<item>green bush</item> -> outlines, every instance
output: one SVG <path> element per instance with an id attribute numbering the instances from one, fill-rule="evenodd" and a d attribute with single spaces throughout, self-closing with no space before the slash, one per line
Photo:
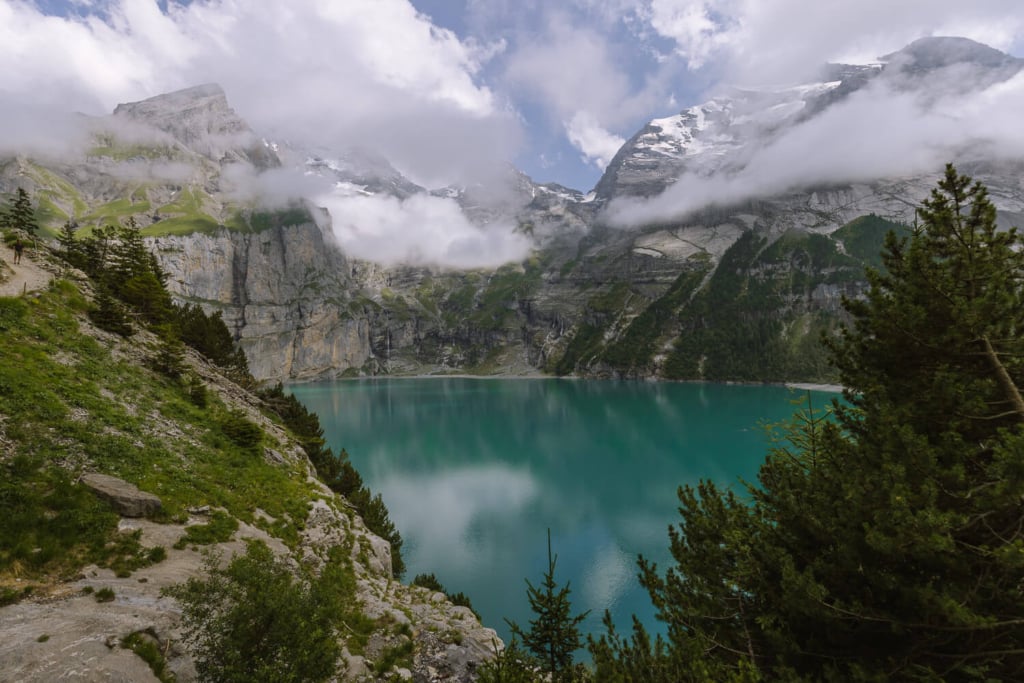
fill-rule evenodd
<path id="1" fill-rule="evenodd" d="M 154 674 L 161 683 L 173 683 L 176 679 L 173 673 L 168 670 L 165 657 L 152 633 L 146 632 L 135 632 L 122 639 L 121 646 L 132 651 L 147 663 Z"/>
<path id="2" fill-rule="evenodd" d="M 339 606 L 331 593 L 322 591 L 317 583 L 308 586 L 293 577 L 288 567 L 261 542 L 251 542 L 245 554 L 237 556 L 223 569 L 218 568 L 218 558 L 211 554 L 206 563 L 207 579 L 196 579 L 165 589 L 164 593 L 178 600 L 182 608 L 185 640 L 191 645 L 200 679 L 212 683 L 240 683 L 252 681 L 272 681 L 285 683 L 329 680 L 336 672 L 336 661 L 340 653 L 334 622 Z"/>
<path id="3" fill-rule="evenodd" d="M 228 439 L 236 445 L 244 449 L 253 450 L 259 446 L 263 438 L 263 433 L 259 426 L 247 419 L 241 411 L 231 411 L 221 420 L 220 425 L 221 430 Z"/>
<path id="4" fill-rule="evenodd" d="M 175 543 L 175 549 L 181 549 L 190 544 L 197 545 L 206 545 L 229 541 L 238 527 L 238 521 L 233 517 L 221 511 L 214 511 L 211 515 L 210 521 L 206 524 L 190 526 L 186 528 L 186 534 Z"/>

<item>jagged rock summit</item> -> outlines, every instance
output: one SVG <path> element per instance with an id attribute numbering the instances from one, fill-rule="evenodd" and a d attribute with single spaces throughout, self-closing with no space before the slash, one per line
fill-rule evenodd
<path id="1" fill-rule="evenodd" d="M 209 83 L 153 97 L 137 102 L 119 104 L 113 112 L 114 120 L 126 120 L 152 128 L 167 134 L 171 139 L 185 148 L 220 163 L 246 161 L 261 169 L 281 165 L 271 146 L 262 143 L 250 127 L 232 108 L 223 89 L 217 84 Z"/>

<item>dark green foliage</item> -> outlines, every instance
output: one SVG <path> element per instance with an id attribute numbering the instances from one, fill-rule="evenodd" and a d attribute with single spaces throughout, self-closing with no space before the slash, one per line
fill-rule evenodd
<path id="1" fill-rule="evenodd" d="M 469 596 L 461 592 L 451 593 L 447 591 L 433 573 L 428 574 L 419 574 L 415 576 L 410 585 L 426 588 L 433 591 L 444 593 L 446 596 L 454 605 L 466 607 L 476 613 Z"/>
<path id="2" fill-rule="evenodd" d="M 249 372 L 247 360 L 224 322 L 220 311 L 208 314 L 197 304 L 186 304 L 175 308 L 174 316 L 177 322 L 182 340 L 212 362 L 220 367 L 230 370 L 239 375 L 247 376 Z"/>
<path id="3" fill-rule="evenodd" d="M 322 428 L 317 415 L 309 411 L 293 395 L 284 393 L 283 386 L 279 383 L 273 387 L 260 390 L 259 395 L 266 403 L 268 408 L 278 415 L 300 443 L 317 472 L 318 477 L 333 491 L 345 497 L 356 509 L 370 530 L 390 543 L 392 555 L 392 572 L 400 578 L 405 572 L 405 565 L 401 553 L 403 541 L 398 530 L 390 519 L 388 510 L 380 495 L 375 496 L 364 484 L 357 470 L 352 465 L 344 448 L 337 457 L 325 443 Z"/>
<path id="4" fill-rule="evenodd" d="M 134 332 L 123 305 L 114 298 L 106 286 L 100 285 L 96 291 L 93 308 L 89 311 L 89 317 L 98 328 L 125 337 L 131 336 Z"/>
<path id="5" fill-rule="evenodd" d="M 437 592 L 446 592 L 443 586 L 433 573 L 429 574 L 419 574 L 414 577 L 411 583 L 411 585 L 425 588 Z"/>
<path id="6" fill-rule="evenodd" d="M 588 365 L 600 355 L 605 330 L 601 326 L 590 323 L 581 323 L 569 343 L 565 351 L 554 366 L 553 371 L 558 375 L 566 375 L 576 371 L 579 367 Z"/>
<path id="7" fill-rule="evenodd" d="M 174 683 L 176 677 L 167 667 L 166 659 L 155 636 L 149 631 L 131 633 L 121 640 L 121 647 L 130 650 L 146 662 L 158 680 L 162 683 Z"/>
<path id="8" fill-rule="evenodd" d="M 22 231 L 33 236 L 38 232 L 39 228 L 29 194 L 22 187 L 18 187 L 14 195 L 10 198 L 2 216 L 6 226 L 12 229 Z"/>
<path id="9" fill-rule="evenodd" d="M 208 523 L 191 525 L 186 528 L 185 533 L 175 544 L 175 548 L 181 549 L 191 545 L 207 545 L 215 543 L 222 543 L 230 540 L 238 528 L 238 520 L 222 511 L 214 511 L 211 515 Z"/>
<path id="10" fill-rule="evenodd" d="M 241 411 L 231 411 L 220 419 L 220 429 L 229 440 L 239 447 L 248 450 L 253 450 L 258 448 L 262 442 L 264 436 L 261 427 L 249 420 Z"/>
<path id="11" fill-rule="evenodd" d="M 551 676 L 551 680 L 557 683 L 576 680 L 578 676 L 573 661 L 575 651 L 583 645 L 578 626 L 589 612 L 573 616 L 569 596 L 571 591 L 568 583 L 560 587 L 555 583 L 554 574 L 557 557 L 551 554 L 550 529 L 548 535 L 548 567 L 540 587 L 535 586 L 527 579 L 527 593 L 531 608 L 536 615 L 536 619 L 531 620 L 529 630 L 523 630 L 516 622 L 507 621 L 512 633 L 521 640 L 526 648 L 538 661 L 543 671 Z"/>
<path id="12" fill-rule="evenodd" d="M 682 273 L 664 295 L 653 302 L 631 322 L 622 335 L 603 352 L 601 360 L 616 369 L 627 374 L 633 371 L 649 371 L 651 362 L 659 343 L 663 338 L 669 325 L 675 321 L 678 310 L 699 285 L 707 272 L 707 266 L 702 266 Z"/>
<path id="13" fill-rule="evenodd" d="M 186 370 L 185 351 L 184 345 L 172 329 L 162 329 L 159 339 L 159 345 L 156 354 L 151 361 L 151 365 L 157 372 L 174 379 L 180 378 Z"/>
<path id="14" fill-rule="evenodd" d="M 126 336 L 131 333 L 125 306 L 137 320 L 153 328 L 172 347 L 178 344 L 169 340 L 176 338 L 228 372 L 232 379 L 245 386 L 253 384 L 244 352 L 238 346 L 219 313 L 207 314 L 196 304 L 174 305 L 166 286 L 167 277 L 154 254 L 146 248 L 142 235 L 133 219 L 129 218 L 127 225 L 98 227 L 90 236 L 79 240 L 76 235 L 76 225 L 66 222 L 58 238 L 61 247 L 58 254 L 71 265 L 83 270 L 97 283 L 96 311 L 92 316 L 99 327 Z M 184 366 L 176 373 L 168 372 L 170 376 L 179 376 Z M 165 364 L 169 370 L 174 364 Z"/>
<path id="15" fill-rule="evenodd" d="M 503 651 L 497 653 L 494 659 L 487 662 L 479 668 L 477 683 L 542 683 L 547 679 L 541 672 L 539 663 L 519 646 L 518 641 L 513 638 Z"/>
<path id="16" fill-rule="evenodd" d="M 77 225 L 71 221 L 66 221 L 58 234 L 57 239 L 59 246 L 59 250 L 58 255 L 69 264 L 79 267 L 83 260 L 81 245 L 76 238 Z"/>
<path id="17" fill-rule="evenodd" d="M 145 246 L 142 236 L 133 218 L 129 218 L 127 224 L 118 227 L 115 233 L 116 238 L 111 244 L 109 254 L 109 260 L 105 267 L 106 275 L 114 282 L 122 283 L 144 274 L 152 274 L 152 267 L 151 254 Z"/>
<path id="18" fill-rule="evenodd" d="M 94 597 L 95 601 L 99 603 L 113 602 L 116 597 L 115 591 L 108 587 L 104 587 L 95 592 Z"/>
<path id="19" fill-rule="evenodd" d="M 211 683 L 246 683 L 250 681 L 305 682 L 329 680 L 335 673 L 340 647 L 336 635 L 335 617 L 341 610 L 336 594 L 318 582 L 310 585 L 294 578 L 287 565 L 260 542 L 251 542 L 245 554 L 237 556 L 223 569 L 217 567 L 217 558 L 211 557 L 206 564 L 207 578 L 193 579 L 164 591 L 180 603 L 186 640 L 191 646 L 200 678 Z"/>
<path id="20" fill-rule="evenodd" d="M 172 310 L 172 302 L 169 294 L 152 272 L 148 271 L 132 276 L 116 285 L 112 285 L 112 289 L 119 298 L 141 317 L 142 321 L 150 325 L 161 325 L 169 322 Z"/>
<path id="21" fill-rule="evenodd" d="M 847 254 L 875 268 L 881 268 L 883 264 L 881 254 L 888 233 L 892 232 L 898 237 L 905 237 L 910 235 L 910 228 L 905 225 L 884 219 L 874 214 L 855 219 L 832 233 L 833 238 L 841 241 Z"/>
<path id="22" fill-rule="evenodd" d="M 642 636 L 627 644 L 612 634 L 593 650 L 599 680 L 633 680 L 602 675 L 627 667 L 623 662 L 651 660 L 650 671 L 669 671 L 668 680 L 717 680 L 756 673 L 768 680 L 847 681 L 1021 680 L 1024 675 L 1024 538 L 1024 405 L 1018 389 L 1024 379 L 1024 242 L 1016 231 L 996 231 L 994 210 L 983 188 L 950 168 L 921 210 L 921 227 L 904 239 L 890 233 L 883 256 L 884 273 L 870 270 L 867 298 L 845 302 L 854 324 L 829 344 L 849 404 L 836 404 L 834 418 L 807 405 L 781 432 L 746 500 L 706 482 L 679 490 L 681 524 L 669 531 L 673 565 L 665 572 L 643 561 L 641 579 L 668 628 L 666 645 L 650 645 Z"/>
<path id="23" fill-rule="evenodd" d="M 763 679 L 753 666 L 745 662 L 734 668 L 720 666 L 713 660 L 704 660 L 702 651 L 696 648 L 686 652 L 683 648 L 670 646 L 666 640 L 659 635 L 652 640 L 644 626 L 634 616 L 631 636 L 627 640 L 619 634 L 611 620 L 611 614 L 606 612 L 602 621 L 607 632 L 598 639 L 588 637 L 588 648 L 592 656 L 593 672 L 591 679 L 594 683 L 756 683 Z"/>
<path id="24" fill-rule="evenodd" d="M 817 344 L 821 334 L 830 332 L 837 322 L 835 316 L 813 309 L 808 303 L 813 289 L 820 284 L 840 285 L 860 277 L 861 265 L 837 252 L 835 243 L 827 237 L 799 232 L 788 233 L 769 245 L 767 238 L 748 231 L 727 250 L 710 281 L 679 313 L 680 335 L 665 365 L 664 376 L 678 379 L 785 381 L 795 378 L 822 380 L 833 379 L 825 351 Z"/>
<path id="25" fill-rule="evenodd" d="M 401 548 L 403 541 L 397 528 L 390 519 L 388 510 L 380 494 L 373 495 L 367 487 L 363 486 L 353 493 L 348 495 L 348 499 L 356 508 L 368 528 L 376 534 L 390 543 L 392 554 L 392 570 L 395 576 L 400 577 L 404 575 L 406 567 L 401 555 Z"/>
<path id="26" fill-rule="evenodd" d="M 189 398 L 192 404 L 200 408 L 206 408 L 209 403 L 207 387 L 199 377 L 192 377 L 189 381 L 188 388 Z"/>

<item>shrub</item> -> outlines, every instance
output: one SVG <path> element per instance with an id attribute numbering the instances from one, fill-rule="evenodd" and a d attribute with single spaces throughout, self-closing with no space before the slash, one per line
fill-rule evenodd
<path id="1" fill-rule="evenodd" d="M 252 681 L 277 681 L 284 683 L 327 680 L 334 675 L 340 650 L 333 621 L 338 606 L 334 600 L 326 599 L 314 588 L 294 579 L 288 567 L 261 542 L 251 542 L 245 554 L 237 556 L 223 569 L 218 568 L 218 557 L 210 554 L 206 563 L 207 579 L 193 579 L 165 590 L 164 594 L 177 599 L 182 607 L 185 640 L 191 645 L 200 679 L 212 683 Z"/>
<path id="2" fill-rule="evenodd" d="M 256 449 L 262 441 L 263 433 L 259 426 L 247 419 L 241 411 L 232 411 L 220 422 L 220 427 L 225 436 L 236 445 L 244 449 L 251 450 Z"/>
<path id="3" fill-rule="evenodd" d="M 210 520 L 207 524 L 188 526 L 185 534 L 173 545 L 177 549 L 181 549 L 190 544 L 197 545 L 205 545 L 229 541 L 238 527 L 238 521 L 233 517 L 220 511 L 213 511 Z"/>

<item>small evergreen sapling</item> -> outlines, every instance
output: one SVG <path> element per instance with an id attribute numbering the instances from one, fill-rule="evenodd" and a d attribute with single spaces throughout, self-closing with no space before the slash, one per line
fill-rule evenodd
<path id="1" fill-rule="evenodd" d="M 590 611 L 573 616 L 569 596 L 571 591 L 569 582 L 559 588 L 554 577 L 557 556 L 553 556 L 551 550 L 551 537 L 549 528 L 548 533 L 548 568 L 539 587 L 534 585 L 527 579 L 527 593 L 531 608 L 538 618 L 530 621 L 530 629 L 524 630 L 515 622 L 507 621 L 512 633 L 521 640 L 526 649 L 538 659 L 543 670 L 550 675 L 554 683 L 572 681 L 577 679 L 573 653 L 583 645 L 578 627 Z"/>

